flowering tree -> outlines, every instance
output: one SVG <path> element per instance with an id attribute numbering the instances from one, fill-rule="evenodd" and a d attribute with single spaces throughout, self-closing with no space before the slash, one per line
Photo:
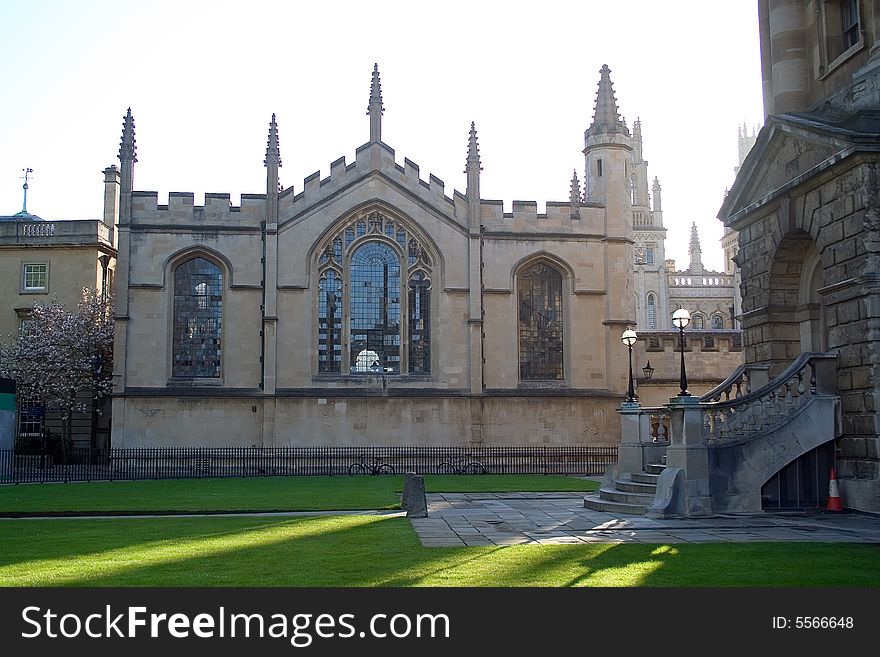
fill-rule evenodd
<path id="1" fill-rule="evenodd" d="M 112 301 L 85 287 L 75 310 L 66 310 L 56 297 L 51 303 L 35 303 L 33 311 L 17 336 L 10 336 L 10 343 L 0 345 L 0 376 L 15 378 L 19 397 L 26 399 L 41 400 L 47 410 L 60 412 L 63 423 L 62 448 L 65 455 L 71 441 L 72 413 L 86 412 L 90 409 L 89 397 L 95 402 L 109 395 L 112 390 L 112 366 L 113 322 Z"/>

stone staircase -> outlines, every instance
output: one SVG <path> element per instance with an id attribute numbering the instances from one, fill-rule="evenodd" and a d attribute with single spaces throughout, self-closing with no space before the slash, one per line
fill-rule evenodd
<path id="1" fill-rule="evenodd" d="M 665 468 L 665 464 L 647 464 L 645 472 L 622 473 L 613 479 L 613 485 L 606 483 L 600 488 L 597 494 L 592 494 L 584 497 L 584 507 L 594 510 L 609 513 L 633 515 L 645 515 L 647 508 L 653 501 L 656 493 L 657 483 L 660 474 Z"/>

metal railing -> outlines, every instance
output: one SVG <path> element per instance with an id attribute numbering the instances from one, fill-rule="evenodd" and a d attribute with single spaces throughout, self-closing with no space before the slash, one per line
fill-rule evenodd
<path id="1" fill-rule="evenodd" d="M 435 474 L 441 463 L 462 458 L 481 463 L 488 474 L 534 474 L 601 475 L 617 458 L 617 446 L 508 446 L 486 447 L 412 446 L 327 446 L 323 447 L 227 448 L 144 448 L 102 449 L 72 448 L 63 453 L 17 453 L 12 450 L 0 450 L 0 483 L 25 483 L 230 477 L 347 475 L 350 466 L 364 456 L 367 462 L 390 464 L 398 475 L 410 471 L 422 474 Z"/>

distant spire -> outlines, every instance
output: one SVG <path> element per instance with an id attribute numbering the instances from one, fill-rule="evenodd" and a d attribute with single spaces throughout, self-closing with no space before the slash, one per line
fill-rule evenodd
<path id="1" fill-rule="evenodd" d="M 619 117 L 618 108 L 610 76 L 610 69 L 607 65 L 603 65 L 600 71 L 600 78 L 596 100 L 593 121 L 588 131 L 589 134 L 606 133 L 621 133 L 629 135 L 629 130 Z"/>
<path id="2" fill-rule="evenodd" d="M 474 122 L 472 121 L 469 136 L 467 161 L 465 173 L 468 173 L 474 170 L 478 171 L 482 171 L 479 155 L 479 151 L 476 131 Z"/>
<path id="3" fill-rule="evenodd" d="M 23 177 L 24 181 L 23 188 L 23 206 L 20 214 L 28 214 L 27 209 L 27 193 L 29 186 L 28 182 L 30 173 L 33 173 L 33 169 L 28 167 L 21 170 L 26 174 Z"/>
<path id="4" fill-rule="evenodd" d="M 268 167 L 271 163 L 280 168 L 282 165 L 280 157 L 279 139 L 275 113 L 273 113 L 271 118 L 267 143 L 266 155 L 264 161 L 264 166 Z"/>
<path id="5" fill-rule="evenodd" d="M 119 158 L 121 162 L 129 161 L 133 163 L 137 162 L 136 151 L 135 128 L 130 106 L 124 118 L 122 135 L 119 154 Z"/>
<path id="6" fill-rule="evenodd" d="M 693 221 L 692 226 L 689 253 L 701 251 L 701 248 L 698 234 L 698 230 L 695 222 Z"/>
<path id="7" fill-rule="evenodd" d="M 372 74 L 371 89 L 367 113 L 370 117 L 370 142 L 381 141 L 381 117 L 384 111 L 382 100 L 380 76 L 377 63 L 375 63 Z"/>
<path id="8" fill-rule="evenodd" d="M 694 222 L 692 226 L 689 251 L 691 265 L 690 266 L 690 270 L 694 272 L 698 272 L 702 270 L 701 249 L 696 223 Z"/>

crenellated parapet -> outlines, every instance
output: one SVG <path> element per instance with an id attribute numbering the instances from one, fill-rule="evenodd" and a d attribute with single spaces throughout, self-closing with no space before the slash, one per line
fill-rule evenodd
<path id="1" fill-rule="evenodd" d="M 512 202 L 511 212 L 504 212 L 503 202 L 499 200 L 482 200 L 481 205 L 481 222 L 486 232 L 499 231 L 525 233 L 557 233 L 577 235 L 600 235 L 604 233 L 604 207 L 598 204 L 590 203 L 574 205 L 569 201 L 547 201 L 545 213 L 537 213 L 537 202 L 516 200 Z"/>
<path id="2" fill-rule="evenodd" d="M 279 200 L 279 219 L 280 223 L 305 213 L 335 196 L 373 176 L 378 176 L 407 194 L 412 195 L 452 218 L 456 218 L 461 222 L 465 222 L 467 205 L 464 195 L 455 190 L 452 197 L 446 196 L 444 181 L 431 174 L 426 182 L 421 178 L 419 166 L 405 157 L 403 166 L 396 163 L 394 150 L 382 142 L 370 142 L 356 149 L 356 161 L 348 164 L 343 156 L 331 163 L 329 176 L 322 178 L 319 170 L 303 180 L 303 189 L 296 194 L 291 187 L 281 193 Z"/>
<path id="3" fill-rule="evenodd" d="M 201 226 L 258 228 L 265 218 L 266 210 L 266 194 L 242 194 L 240 205 L 231 205 L 229 193 L 206 193 L 204 205 L 195 205 L 193 192 L 169 192 L 167 204 L 158 204 L 158 191 L 134 191 L 131 196 L 131 223 L 136 226 L 183 226 L 194 227 Z"/>

